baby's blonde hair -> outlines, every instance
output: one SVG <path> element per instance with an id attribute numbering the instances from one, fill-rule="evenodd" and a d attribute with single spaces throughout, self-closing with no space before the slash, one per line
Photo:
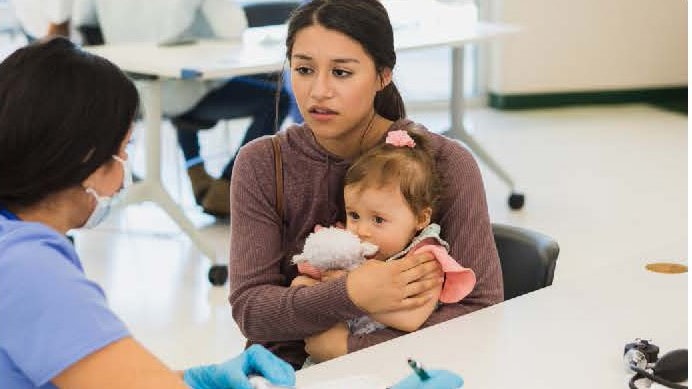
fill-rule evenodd
<path id="1" fill-rule="evenodd" d="M 412 125 L 405 129 L 415 143 L 415 147 L 397 146 L 385 143 L 377 146 L 360 156 L 347 171 L 344 183 L 345 187 L 358 185 L 360 192 L 366 188 L 379 188 L 398 183 L 401 192 L 413 213 L 420 216 L 427 207 L 434 211 L 440 195 L 440 181 L 436 172 L 434 159 L 428 149 L 426 140 L 416 126 Z"/>

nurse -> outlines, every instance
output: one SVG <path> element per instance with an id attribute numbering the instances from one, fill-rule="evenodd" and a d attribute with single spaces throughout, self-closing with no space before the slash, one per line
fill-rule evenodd
<path id="1" fill-rule="evenodd" d="M 125 325 L 108 307 L 102 288 L 86 278 L 79 257 L 65 235 L 69 229 L 94 227 L 106 216 L 113 198 L 131 182 L 125 147 L 130 138 L 132 123 L 138 103 L 137 93 L 131 81 L 113 63 L 80 50 L 63 37 L 20 48 L 0 64 L 0 388 L 251 388 L 247 375 L 258 374 L 278 385 L 292 386 L 295 382 L 294 369 L 262 347 L 252 347 L 233 359 L 219 364 L 195 367 L 182 372 L 171 371 L 132 337 Z"/>

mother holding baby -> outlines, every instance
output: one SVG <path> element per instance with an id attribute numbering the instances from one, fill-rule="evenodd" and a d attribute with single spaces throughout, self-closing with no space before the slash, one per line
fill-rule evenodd
<path id="1" fill-rule="evenodd" d="M 388 327 L 364 334 L 351 333 L 343 323 L 367 315 L 411 311 L 430 304 L 430 294 L 441 289 L 444 280 L 441 266 L 431 253 L 408 254 L 397 261 L 368 260 L 347 273 L 307 285 L 290 285 L 299 274 L 291 257 L 303 251 L 304 241 L 317 225 L 330 226 L 348 221 L 344 201 L 344 180 L 347 170 L 358 157 L 385 142 L 388 133 L 413 127 L 413 123 L 406 118 L 403 101 L 392 81 L 392 74 L 396 61 L 392 28 L 386 11 L 378 0 L 313 0 L 298 8 L 289 22 L 285 56 L 290 64 L 292 88 L 305 123 L 292 126 L 278 134 L 282 167 L 283 185 L 277 188 L 273 145 L 271 138 L 261 138 L 243 147 L 237 157 L 231 182 L 231 212 L 230 301 L 234 318 L 250 343 L 261 343 L 298 369 L 309 356 L 319 363 L 402 335 L 407 332 Z M 431 132 L 417 123 L 416 127 L 432 158 L 437 173 L 443 180 L 437 204 L 426 220 L 440 226 L 440 238 L 449 243 L 449 254 L 458 264 L 475 272 L 476 284 L 472 291 L 459 302 L 436 305 L 421 327 L 431 326 L 502 301 L 503 292 L 501 268 L 494 243 L 480 171 L 470 152 L 455 141 Z"/>

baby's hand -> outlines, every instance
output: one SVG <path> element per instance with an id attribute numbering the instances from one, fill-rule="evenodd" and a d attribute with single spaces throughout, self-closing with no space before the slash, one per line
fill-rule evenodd
<path id="1" fill-rule="evenodd" d="M 295 278 L 292 281 L 290 286 L 312 286 L 321 282 L 317 280 L 307 276 L 300 275 Z"/>
<path id="2" fill-rule="evenodd" d="M 348 271 L 341 269 L 336 269 L 334 270 L 329 270 L 322 272 L 322 276 L 321 281 L 326 281 L 336 279 L 345 276 L 348 272 Z"/>
<path id="3" fill-rule="evenodd" d="M 314 279 L 319 280 L 323 277 L 321 271 L 314 266 L 306 262 L 302 262 L 297 264 L 297 268 L 299 273 L 306 276 L 310 277 Z"/>

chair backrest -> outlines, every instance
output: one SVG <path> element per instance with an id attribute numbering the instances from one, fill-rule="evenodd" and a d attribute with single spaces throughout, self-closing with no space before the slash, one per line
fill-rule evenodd
<path id="1" fill-rule="evenodd" d="M 538 232 L 514 226 L 493 223 L 492 228 L 503 272 L 504 294 L 505 300 L 548 286 L 552 284 L 557 258 L 559 254 L 559 247 L 556 241 L 549 237 Z"/>
<path id="2" fill-rule="evenodd" d="M 300 5 L 299 1 L 267 1 L 263 2 L 253 3 L 247 4 L 243 7 L 245 12 L 248 24 L 248 27 L 259 27 L 273 25 L 278 25 L 286 23 L 292 11 Z"/>

